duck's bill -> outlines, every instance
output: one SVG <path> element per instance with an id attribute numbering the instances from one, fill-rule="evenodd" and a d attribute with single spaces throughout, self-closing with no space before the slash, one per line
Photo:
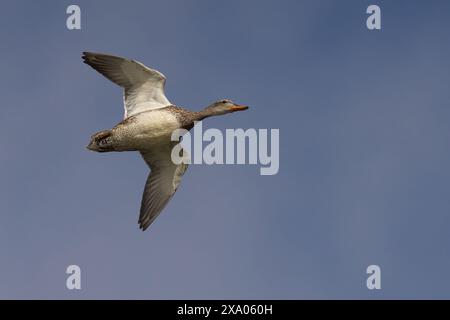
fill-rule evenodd
<path id="1" fill-rule="evenodd" d="M 250 107 L 242 105 L 241 105 L 235 105 L 231 107 L 230 106 L 230 110 L 234 112 L 235 111 L 241 111 L 246 110 Z"/>

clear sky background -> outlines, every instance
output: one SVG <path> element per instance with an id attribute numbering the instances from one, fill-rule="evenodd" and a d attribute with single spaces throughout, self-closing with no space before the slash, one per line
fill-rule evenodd
<path id="1" fill-rule="evenodd" d="M 191 0 L 187 1 L 75 1 L 82 9 L 82 31 L 66 30 L 66 8 L 72 1 L 2 1 L 0 22 L 1 51 L 0 172 L 0 298 L 237 298 L 374 298 L 450 298 L 450 143 L 450 3 L 446 1 L 314 1 L 221 1 Z M 189 168 L 176 195 L 148 231 L 142 233 L 137 226 L 139 206 L 148 168 L 137 153 L 96 154 L 85 150 L 91 133 L 114 126 L 123 117 L 121 90 L 81 62 L 81 52 L 87 50 L 121 55 L 137 59 L 167 75 L 166 94 L 173 103 L 196 111 L 225 96 L 252 108 L 245 112 L 206 120 L 203 128 L 280 128 L 280 172 L 274 176 L 260 176 L 258 166 L 196 165 Z M 365 27 L 367 5 L 379 4 L 382 11 L 382 31 L 370 31 Z M 67 265 L 78 264 L 82 272 L 82 291 L 68 291 L 65 286 Z M 369 291 L 366 287 L 366 268 L 373 263 L 382 267 L 382 290 Z"/>

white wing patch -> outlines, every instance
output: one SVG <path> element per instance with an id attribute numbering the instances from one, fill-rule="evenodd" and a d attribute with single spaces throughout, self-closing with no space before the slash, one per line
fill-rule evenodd
<path id="1" fill-rule="evenodd" d="M 116 56 L 98 53 L 84 52 L 83 55 L 84 62 L 113 82 L 124 88 L 124 108 L 125 110 L 124 119 L 141 112 L 156 109 L 163 108 L 171 104 L 164 94 L 164 87 L 166 79 L 164 75 L 156 70 L 147 67 L 139 62 Z"/>
<path id="2" fill-rule="evenodd" d="M 178 165 L 175 171 L 172 184 L 174 189 L 175 190 L 176 190 L 181 182 L 181 179 L 188 167 L 188 165 L 183 163 L 179 165 Z"/>

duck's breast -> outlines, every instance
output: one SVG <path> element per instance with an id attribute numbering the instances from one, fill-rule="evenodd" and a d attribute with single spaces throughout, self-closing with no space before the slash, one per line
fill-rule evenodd
<path id="1" fill-rule="evenodd" d="M 117 137 L 124 146 L 131 147 L 136 150 L 143 150 L 152 145 L 163 143 L 167 143 L 170 141 L 170 137 L 173 131 L 181 127 L 181 125 L 175 114 L 163 109 L 158 109 L 137 114 L 125 120 L 115 127 L 117 133 Z"/>

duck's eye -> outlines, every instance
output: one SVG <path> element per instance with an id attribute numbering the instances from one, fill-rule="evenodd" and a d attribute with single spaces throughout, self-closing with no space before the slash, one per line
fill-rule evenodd
<path id="1" fill-rule="evenodd" d="M 228 102 L 226 100 L 222 100 L 223 105 L 224 104 Z"/>

